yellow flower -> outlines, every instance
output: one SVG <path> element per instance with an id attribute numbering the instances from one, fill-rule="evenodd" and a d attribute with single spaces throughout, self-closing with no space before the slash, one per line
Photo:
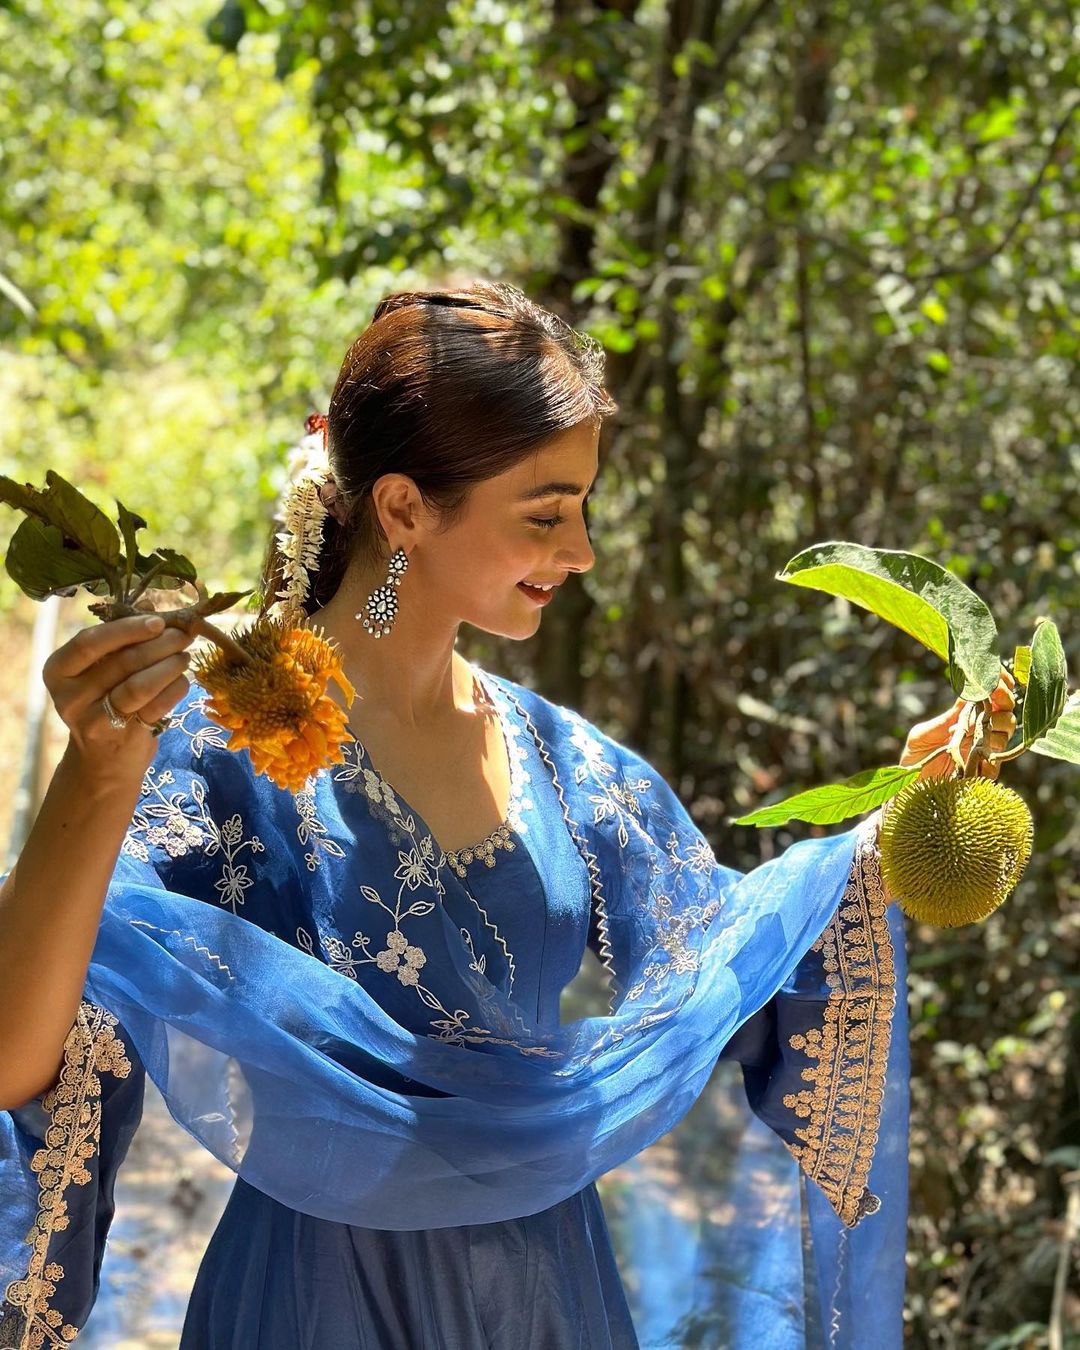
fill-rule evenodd
<path id="1" fill-rule="evenodd" d="M 326 766 L 344 762 L 343 742 L 351 739 L 345 713 L 325 691 L 330 678 L 336 681 L 350 707 L 356 694 L 341 667 L 339 649 L 318 631 L 295 628 L 281 619 L 262 618 L 232 639 L 248 657 L 246 661 L 216 644 L 192 662 L 192 673 L 211 695 L 206 715 L 231 733 L 229 750 L 248 748 L 255 771 L 295 793 L 303 788 L 309 776 Z"/>

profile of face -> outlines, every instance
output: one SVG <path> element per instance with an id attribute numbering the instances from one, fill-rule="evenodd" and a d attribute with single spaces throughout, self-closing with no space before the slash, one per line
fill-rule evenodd
<path id="1" fill-rule="evenodd" d="M 437 615 L 439 624 L 467 623 L 490 634 L 521 640 L 537 632 L 545 602 L 521 583 L 555 584 L 551 602 L 557 603 L 558 587 L 572 573 L 588 572 L 596 561 L 584 519 L 584 501 L 598 473 L 599 422 L 584 422 L 555 435 L 533 455 L 506 472 L 480 482 L 472 489 L 462 516 L 448 529 L 418 503 L 415 486 L 401 475 L 387 475 L 373 489 L 392 547 L 404 546 L 410 563 L 401 588 L 403 612 Z"/>

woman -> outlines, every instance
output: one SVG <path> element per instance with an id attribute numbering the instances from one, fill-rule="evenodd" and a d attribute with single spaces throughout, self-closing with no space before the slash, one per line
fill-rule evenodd
<path id="1" fill-rule="evenodd" d="M 0 897 L 3 1140 L 0 1345 L 66 1345 L 88 1316 L 112 1208 L 112 1182 L 138 1119 L 144 1069 L 183 1124 L 239 1176 L 193 1288 L 181 1350 L 273 1350 L 308 1346 L 624 1350 L 639 1344 L 593 1182 L 677 1124 L 722 1056 L 742 1064 L 746 1102 L 773 1130 L 722 1161 L 731 1205 L 710 1226 L 731 1236 L 720 1270 L 673 1301 L 662 1338 L 650 1320 L 650 1344 L 899 1345 L 903 1270 L 906 1035 L 896 984 L 902 933 L 880 890 L 873 819 L 845 835 L 804 841 L 745 877 L 719 865 L 673 793 L 644 761 L 569 710 L 468 664 L 454 648 L 461 623 L 514 639 L 533 635 L 558 585 L 595 564 L 583 506 L 596 477 L 599 425 L 612 411 L 598 349 L 510 287 L 479 284 L 464 290 L 390 295 L 348 353 L 331 400 L 317 536 L 278 536 L 267 557 L 263 601 L 334 638 L 356 691 L 346 763 L 315 775 L 296 797 L 253 775 L 247 755 L 232 753 L 185 675 L 187 635 L 124 619 L 80 633 L 50 658 L 44 678 L 72 737 L 30 838 Z M 609 1011 L 563 1023 L 559 1001 L 589 947 L 603 967 Z M 908 762 L 947 740 L 959 706 L 909 737 Z M 651 1267 L 663 1279 L 665 1251 L 633 1275 L 639 1303 Z M 171 713 L 160 741 L 144 729 Z"/>

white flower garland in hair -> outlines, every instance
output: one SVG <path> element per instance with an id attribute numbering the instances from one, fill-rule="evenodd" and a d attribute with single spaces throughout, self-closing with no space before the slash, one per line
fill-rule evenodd
<path id="1" fill-rule="evenodd" d="M 276 535 L 277 545 L 285 561 L 282 572 L 282 587 L 267 612 L 269 617 L 297 624 L 304 616 L 303 604 L 310 591 L 310 574 L 318 569 L 324 522 L 328 513 L 321 499 L 319 490 L 331 474 L 326 443 L 326 418 L 314 413 L 307 419 L 305 436 L 290 450 L 287 467 L 288 487 L 279 500 L 275 517 L 284 527 Z"/>

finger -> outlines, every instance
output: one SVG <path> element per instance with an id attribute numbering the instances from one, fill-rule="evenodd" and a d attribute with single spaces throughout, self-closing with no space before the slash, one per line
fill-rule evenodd
<path id="1" fill-rule="evenodd" d="M 963 725 L 967 735 L 975 718 L 975 705 L 959 697 L 947 713 L 942 713 L 928 722 L 918 722 L 911 729 L 909 742 L 924 753 L 934 748 L 938 743 L 951 740 L 958 727 Z"/>
<path id="2" fill-rule="evenodd" d="M 191 680 L 185 676 L 178 676 L 141 707 L 135 710 L 136 714 L 148 723 L 153 723 L 166 716 L 183 698 L 191 686 Z"/>
<path id="3" fill-rule="evenodd" d="M 177 679 L 178 675 L 186 669 L 191 659 L 190 652 L 178 652 L 131 676 L 107 692 L 113 707 L 121 716 L 130 716 L 139 711 Z"/>
<path id="4" fill-rule="evenodd" d="M 93 703 L 118 686 L 131 676 L 189 647 L 194 639 L 184 630 L 170 627 L 149 641 L 137 642 L 103 657 L 79 676 L 60 683 L 53 695 L 59 706 L 65 703 L 74 709 Z"/>
<path id="5" fill-rule="evenodd" d="M 920 777 L 936 777 L 952 773 L 956 767 L 953 758 L 945 749 L 925 761 L 920 770 Z"/>
<path id="6" fill-rule="evenodd" d="M 102 658 L 131 645 L 148 641 L 162 632 L 163 620 L 158 616 L 139 615 L 105 622 L 93 628 L 84 629 L 50 655 L 43 668 L 43 675 L 69 679 L 77 677 Z"/>
<path id="7" fill-rule="evenodd" d="M 964 700 L 958 700 L 955 706 L 934 718 L 914 724 L 908 736 L 908 744 L 915 746 L 924 746 L 928 749 L 954 729 L 963 714 Z"/>

